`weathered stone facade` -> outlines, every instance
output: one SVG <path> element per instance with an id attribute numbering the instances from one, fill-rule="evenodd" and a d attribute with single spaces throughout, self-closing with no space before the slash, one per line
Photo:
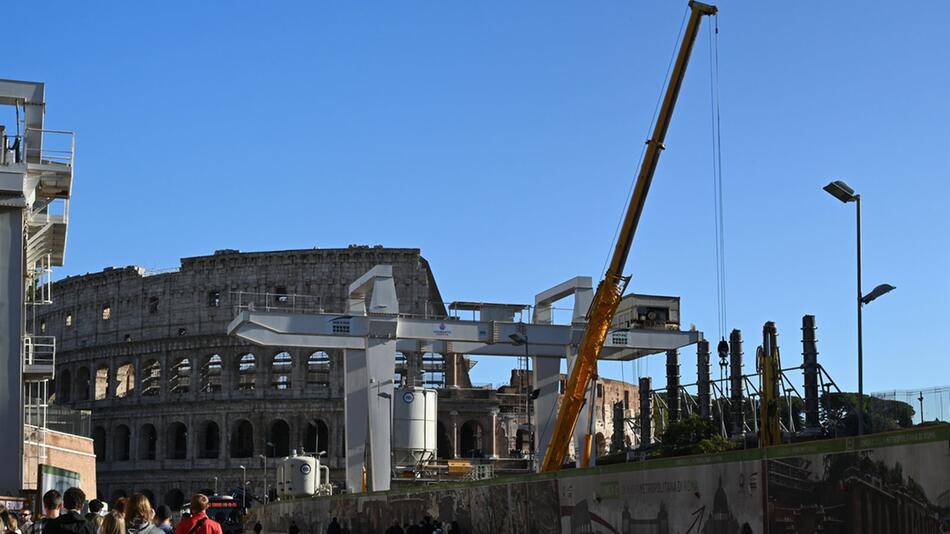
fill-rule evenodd
<path id="1" fill-rule="evenodd" d="M 92 411 L 99 497 L 111 500 L 140 490 L 158 501 L 175 505 L 195 491 L 217 489 L 222 493 L 241 487 L 245 465 L 252 495 L 262 494 L 265 464 L 272 482 L 276 459 L 295 449 L 327 451 L 333 479 L 342 479 L 344 441 L 342 352 L 255 346 L 225 335 L 238 305 L 251 302 L 344 311 L 349 284 L 377 264 L 392 264 L 401 313 L 434 316 L 446 314 L 430 268 L 418 249 L 352 247 L 345 249 L 320 249 L 257 253 L 218 251 L 215 255 L 183 259 L 179 270 L 155 275 L 135 267 L 107 269 L 102 272 L 67 278 L 53 285 L 54 303 L 33 319 L 37 331 L 57 336 L 58 347 L 55 403 Z M 472 391 L 463 358 L 428 354 L 397 354 L 399 379 L 444 388 L 439 413 L 443 458 L 461 454 L 488 456 L 505 451 L 506 438 L 497 417 L 500 402 L 496 391 Z"/>

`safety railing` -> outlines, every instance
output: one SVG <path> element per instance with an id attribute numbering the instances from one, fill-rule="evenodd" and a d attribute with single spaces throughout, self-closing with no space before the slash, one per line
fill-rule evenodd
<path id="1" fill-rule="evenodd" d="M 25 146 L 23 151 L 27 162 L 37 162 L 45 164 L 58 164 L 73 168 L 75 148 L 75 133 L 69 131 L 45 129 L 27 129 L 27 139 L 38 132 L 42 137 L 38 147 Z"/>
<path id="2" fill-rule="evenodd" d="M 51 366 L 55 365 L 56 340 L 55 336 L 36 336 L 28 335 L 23 337 L 24 349 L 24 365 L 28 367 L 45 366 Z"/>
<path id="3" fill-rule="evenodd" d="M 317 296 L 285 293 L 230 292 L 230 298 L 236 310 L 265 311 L 276 311 L 296 313 L 324 313 L 321 297 Z"/>

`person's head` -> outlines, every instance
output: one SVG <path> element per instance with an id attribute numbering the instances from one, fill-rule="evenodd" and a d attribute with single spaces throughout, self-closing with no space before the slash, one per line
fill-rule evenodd
<path id="1" fill-rule="evenodd" d="M 4 528 L 11 532 L 16 532 L 18 528 L 19 523 L 15 514 L 7 511 L 2 514 L 6 515 L 4 523 Z"/>
<path id="2" fill-rule="evenodd" d="M 52 517 L 54 518 L 58 516 L 60 508 L 63 503 L 63 497 L 57 490 L 51 489 L 44 494 L 42 500 L 43 502 L 44 512 L 48 517 Z"/>
<path id="3" fill-rule="evenodd" d="M 207 511 L 209 501 L 206 495 L 200 493 L 196 493 L 191 499 L 191 510 L 192 516 Z"/>
<path id="4" fill-rule="evenodd" d="M 124 497 L 119 497 L 116 501 L 113 506 L 113 512 L 117 514 L 119 517 L 124 519 L 125 512 L 127 506 L 128 498 Z"/>
<path id="5" fill-rule="evenodd" d="M 105 504 L 99 499 L 94 499 L 89 502 L 88 508 L 90 513 L 95 514 L 100 514 Z"/>
<path id="6" fill-rule="evenodd" d="M 114 512 L 106 515 L 103 519 L 99 530 L 99 534 L 126 534 L 126 529 L 124 519 L 118 514 Z"/>
<path id="7" fill-rule="evenodd" d="M 158 506 L 155 512 L 156 522 L 159 524 L 170 523 L 172 513 L 170 507 L 167 505 L 163 504 Z"/>
<path id="8" fill-rule="evenodd" d="M 131 498 L 126 505 L 125 518 L 129 521 L 133 521 L 138 520 L 147 522 L 152 520 L 153 512 L 150 502 L 146 496 L 140 493 L 136 493 Z"/>
<path id="9" fill-rule="evenodd" d="M 21 522 L 24 523 L 32 521 L 32 513 L 30 507 L 23 507 L 19 512 L 19 517 Z"/>
<path id="10" fill-rule="evenodd" d="M 63 496 L 63 505 L 66 510 L 75 511 L 81 510 L 85 501 L 85 493 L 80 488 L 72 487 L 67 489 Z"/>

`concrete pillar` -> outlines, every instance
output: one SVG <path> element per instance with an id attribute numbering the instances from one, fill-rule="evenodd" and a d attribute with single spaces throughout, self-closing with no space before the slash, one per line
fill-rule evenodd
<path id="1" fill-rule="evenodd" d="M 653 444 L 652 421 L 653 408 L 652 403 L 652 381 L 650 377 L 641 377 L 639 381 L 639 399 L 640 411 L 639 415 L 640 429 L 640 446 L 645 447 Z"/>
<path id="2" fill-rule="evenodd" d="M 704 419 L 711 420 L 712 416 L 711 403 L 710 364 L 710 354 L 708 341 L 702 340 L 697 343 L 697 381 L 699 412 L 699 416 Z"/>
<path id="3" fill-rule="evenodd" d="M 0 420 L 4 421 L 5 432 L 0 432 L 0 457 L 22 459 L 23 445 L 23 404 L 21 378 L 23 360 L 21 335 L 25 324 L 23 315 L 24 275 L 23 206 L 4 207 L 0 208 L 0 294 L 4 295 L 0 304 L 0 379 Z M 12 461 L 9 466 L 0 471 L 0 493 L 7 495 L 19 495 L 22 484 L 22 461 Z M 12 199 L 7 205 L 13 204 Z"/>

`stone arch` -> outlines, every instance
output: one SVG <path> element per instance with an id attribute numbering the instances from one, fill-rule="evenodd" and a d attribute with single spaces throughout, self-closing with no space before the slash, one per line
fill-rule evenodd
<path id="1" fill-rule="evenodd" d="M 173 511 L 179 511 L 185 502 L 185 497 L 183 492 L 180 489 L 174 488 L 165 493 L 164 500 L 164 504 L 168 505 Z"/>
<path id="2" fill-rule="evenodd" d="M 446 425 L 440 421 L 437 424 L 437 457 L 443 459 L 451 459 L 454 457 L 452 443 Z"/>
<path id="3" fill-rule="evenodd" d="M 596 455 L 599 457 L 605 455 L 607 452 L 607 441 L 605 435 L 601 432 L 597 432 L 594 439 Z"/>
<path id="4" fill-rule="evenodd" d="M 210 420 L 206 420 L 199 425 L 197 432 L 197 442 L 198 458 L 211 459 L 220 457 L 220 433 L 218 424 L 214 421 Z"/>
<path id="5" fill-rule="evenodd" d="M 73 386 L 69 369 L 64 368 L 59 371 L 56 379 L 58 394 L 58 401 L 62 403 L 66 403 L 71 401 L 71 394 Z"/>
<path id="6" fill-rule="evenodd" d="M 256 356 L 252 353 L 247 353 L 240 356 L 238 364 L 238 389 L 244 391 L 251 391 L 255 389 L 256 385 L 256 373 L 257 375 Z"/>
<path id="7" fill-rule="evenodd" d="M 199 391 L 205 393 L 214 393 L 222 390 L 223 360 L 218 354 L 211 354 L 204 359 L 199 371 Z"/>
<path id="8" fill-rule="evenodd" d="M 459 448 L 461 457 L 480 457 L 483 455 L 485 438 L 482 425 L 477 420 L 469 420 L 460 427 Z"/>
<path id="9" fill-rule="evenodd" d="M 92 432 L 94 451 L 97 462 L 106 462 L 107 446 L 107 436 L 105 428 L 101 426 L 96 426 Z"/>
<path id="10" fill-rule="evenodd" d="M 166 459 L 175 460 L 187 459 L 188 455 L 188 433 L 187 428 L 184 423 L 176 421 L 168 425 L 165 434 L 165 455 Z"/>
<path id="11" fill-rule="evenodd" d="M 307 428 L 306 437 L 304 444 L 304 451 L 311 453 L 315 453 L 326 452 L 328 457 L 330 455 L 329 446 L 329 428 L 326 422 L 319 418 L 310 421 Z"/>
<path id="12" fill-rule="evenodd" d="M 121 424 L 116 426 L 113 432 L 113 460 L 118 461 L 127 461 L 131 459 L 130 453 L 131 443 L 131 433 L 129 428 L 126 424 Z"/>
<path id="13" fill-rule="evenodd" d="M 230 458 L 249 458 L 254 456 L 254 436 L 252 423 L 246 419 L 242 419 L 235 422 L 232 427 L 230 450 Z"/>
<path id="14" fill-rule="evenodd" d="M 89 400 L 90 382 L 91 384 L 89 367 L 83 366 L 76 370 L 75 387 L 76 389 L 74 398 L 78 401 L 85 401 Z"/>
<path id="15" fill-rule="evenodd" d="M 97 366 L 94 381 L 95 385 L 94 388 L 94 400 L 103 400 L 107 398 L 109 385 L 109 368 L 107 364 L 103 363 Z"/>
<path id="16" fill-rule="evenodd" d="M 137 451 L 139 460 L 155 460 L 157 456 L 157 432 L 155 426 L 148 422 L 140 427 L 138 438 L 138 442 Z"/>
<path id="17" fill-rule="evenodd" d="M 190 359 L 185 357 L 175 359 L 170 367 L 169 373 L 167 392 L 174 394 L 183 394 L 189 391 L 192 367 Z"/>
<path id="18" fill-rule="evenodd" d="M 271 380 L 273 388 L 279 390 L 289 390 L 291 387 L 291 383 L 293 363 L 292 355 L 286 351 L 275 353 L 271 360 Z"/>
<path id="19" fill-rule="evenodd" d="M 289 456 L 290 448 L 290 427 L 288 423 L 282 419 L 277 419 L 271 423 L 268 434 L 267 442 L 274 445 L 267 447 L 270 457 L 282 457 Z"/>
<path id="20" fill-rule="evenodd" d="M 330 382 L 330 357 L 328 353 L 324 351 L 315 351 L 308 357 L 307 364 L 306 384 L 319 387 L 328 387 Z"/>
<path id="21" fill-rule="evenodd" d="M 141 396 L 155 396 L 159 395 L 161 387 L 161 367 L 159 362 L 155 359 L 148 359 L 143 365 L 141 371 Z"/>
<path id="22" fill-rule="evenodd" d="M 136 384 L 135 377 L 135 368 L 133 362 L 126 362 L 117 367 L 115 377 L 115 398 L 123 398 L 132 394 Z"/>

